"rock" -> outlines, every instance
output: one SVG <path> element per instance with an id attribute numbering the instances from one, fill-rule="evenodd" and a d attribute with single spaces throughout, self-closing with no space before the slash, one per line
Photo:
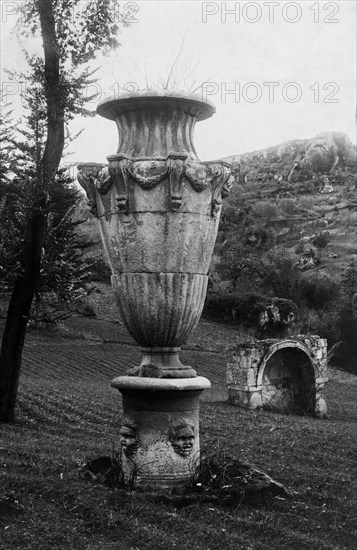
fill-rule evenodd
<path id="1" fill-rule="evenodd" d="M 322 195 L 323 194 L 333 193 L 334 191 L 333 187 L 331 186 L 333 185 L 327 184 L 329 185 L 325 185 L 325 186 L 321 191 Z"/>
<path id="2" fill-rule="evenodd" d="M 299 258 L 297 267 L 302 271 L 304 271 L 315 268 L 317 264 L 317 260 L 313 257 L 310 255 L 303 255 Z"/>
<path id="3" fill-rule="evenodd" d="M 293 494 L 280 483 L 261 470 L 236 458 L 227 455 L 219 456 L 211 458 L 202 458 L 198 476 L 193 479 L 189 485 L 172 495 L 162 494 L 157 494 L 154 500 L 174 503 L 177 506 L 185 506 L 193 503 L 206 502 L 214 502 L 221 505 L 236 506 L 242 503 L 251 504 L 274 497 L 287 498 Z"/>
<path id="4" fill-rule="evenodd" d="M 90 462 L 85 464 L 81 469 L 82 473 L 84 473 L 84 476 L 91 480 L 96 482 L 110 485 L 113 482 L 115 470 L 115 466 L 111 457 L 107 456 L 103 456 L 96 459 Z"/>
<path id="5" fill-rule="evenodd" d="M 325 399 L 321 397 L 319 397 L 318 399 L 317 397 L 315 408 L 315 416 L 319 418 L 325 418 L 327 415 L 327 405 Z"/>

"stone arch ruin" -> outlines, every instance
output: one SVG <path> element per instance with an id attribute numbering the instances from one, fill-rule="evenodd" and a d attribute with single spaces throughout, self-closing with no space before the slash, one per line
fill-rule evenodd
<path id="1" fill-rule="evenodd" d="M 325 417 L 327 410 L 324 389 L 325 384 L 328 380 L 327 375 L 327 341 L 317 336 L 307 336 L 303 335 L 283 340 L 272 339 L 232 345 L 228 350 L 227 365 L 227 378 L 228 400 L 232 404 L 251 409 L 261 408 L 284 413 L 307 414 L 319 417 Z"/>

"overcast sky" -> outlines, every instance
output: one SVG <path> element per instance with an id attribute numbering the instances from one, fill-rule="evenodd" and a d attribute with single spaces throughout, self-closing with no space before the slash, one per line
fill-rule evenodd
<path id="1" fill-rule="evenodd" d="M 210 119 L 197 124 L 195 135 L 196 148 L 201 159 L 208 160 L 263 148 L 295 138 L 309 138 L 320 132 L 333 130 L 346 133 L 356 143 L 356 2 L 352 0 L 331 2 L 305 0 L 297 2 L 276 1 L 242 2 L 202 2 L 198 0 L 182 1 L 146 1 L 122 2 L 118 6 L 132 7 L 132 25 L 121 32 L 121 47 L 106 58 L 99 58 L 92 66 L 99 65 L 98 100 L 118 94 L 131 81 L 134 87 L 143 88 L 147 79 L 154 84 L 165 78 L 183 43 L 181 59 L 176 71 L 181 89 L 204 85 L 196 92 L 216 104 L 216 114 Z M 72 130 L 85 129 L 73 147 L 74 153 L 72 160 L 105 162 L 106 156 L 116 151 L 118 138 L 115 123 L 97 116 L 93 119 L 76 118 Z M 11 12 L 13 3 L 2 0 L 2 68 L 18 69 L 26 66 L 23 54 L 10 33 L 16 18 Z M 16 99 L 16 92 L 6 88 L 9 92 L 7 100 Z M 3 88 L 8 85 L 8 77 L 3 77 Z"/>

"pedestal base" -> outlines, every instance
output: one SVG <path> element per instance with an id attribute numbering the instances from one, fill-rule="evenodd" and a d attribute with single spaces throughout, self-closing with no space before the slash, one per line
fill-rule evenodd
<path id="1" fill-rule="evenodd" d="M 211 387 L 208 379 L 201 377 L 182 379 L 163 379 L 122 376 L 113 380 L 111 385 L 122 393 L 123 401 L 124 419 L 120 432 L 121 456 L 125 482 L 129 485 L 166 488 L 183 485 L 192 477 L 199 464 L 199 397 L 203 390 Z"/>
<path id="2" fill-rule="evenodd" d="M 127 372 L 127 375 L 132 376 L 154 378 L 169 378 L 178 379 L 193 378 L 197 376 L 196 371 L 189 366 L 183 365 L 179 358 L 180 347 L 174 347 L 170 348 L 162 347 L 154 347 L 150 348 L 141 348 L 142 356 L 142 360 L 140 366 L 134 368 Z"/>

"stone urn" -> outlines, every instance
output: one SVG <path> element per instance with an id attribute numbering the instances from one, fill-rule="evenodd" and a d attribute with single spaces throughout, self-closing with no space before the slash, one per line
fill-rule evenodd
<path id="1" fill-rule="evenodd" d="M 148 486 L 170 487 L 188 481 L 197 465 L 199 457 L 199 396 L 211 383 L 205 378 L 199 377 L 191 366 L 183 365 L 179 358 L 180 348 L 199 321 L 207 289 L 208 272 L 218 229 L 222 199 L 229 191 L 233 181 L 229 164 L 221 161 L 199 162 L 193 143 L 193 133 L 196 122 L 210 117 L 215 111 L 214 106 L 191 94 L 146 92 L 101 102 L 97 108 L 98 114 L 117 123 L 119 142 L 117 153 L 108 157 L 108 164 L 86 163 L 78 165 L 78 180 L 87 192 L 92 212 L 98 217 L 104 249 L 112 272 L 112 286 L 121 315 L 129 332 L 142 349 L 142 363 L 124 375 L 113 380 L 112 385 L 122 393 L 124 416 L 120 434 L 122 464 L 126 481 Z"/>
<path id="2" fill-rule="evenodd" d="M 207 289 L 208 271 L 216 238 L 221 208 L 221 197 L 228 193 L 232 181 L 229 165 L 223 162 L 199 162 L 193 143 L 193 132 L 196 122 L 210 117 L 215 111 L 214 106 L 192 95 L 175 93 L 156 94 L 149 92 L 101 102 L 96 110 L 100 115 L 116 122 L 119 133 L 119 145 L 117 153 L 108 157 L 108 168 L 97 164 L 82 164 L 78 166 L 79 180 L 89 196 L 92 210 L 99 218 L 104 248 L 112 271 L 112 286 L 121 315 L 129 332 L 142 349 L 142 362 L 130 374 L 145 377 L 172 378 L 187 378 L 196 376 L 196 372 L 189 366 L 182 365 L 178 355 L 180 348 L 199 321 Z"/>

